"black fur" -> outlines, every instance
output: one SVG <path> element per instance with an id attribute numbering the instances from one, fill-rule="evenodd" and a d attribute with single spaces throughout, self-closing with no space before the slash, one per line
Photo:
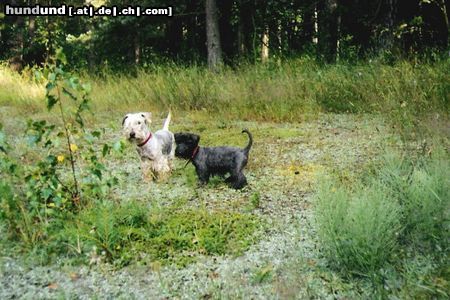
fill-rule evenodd
<path id="1" fill-rule="evenodd" d="M 210 177 L 215 175 L 224 176 L 229 173 L 229 176 L 226 180 L 233 188 L 238 189 L 243 188 L 247 183 L 246 177 L 243 173 L 243 169 L 247 164 L 249 152 L 253 142 L 251 133 L 246 128 L 242 132 L 247 134 L 249 138 L 249 143 L 245 148 L 229 147 L 225 146 L 219 147 L 199 147 L 197 152 L 193 158 L 192 156 L 199 144 L 200 136 L 190 133 L 175 133 L 175 139 L 176 145 L 175 156 L 181 158 L 191 160 L 196 170 L 199 179 L 201 183 L 207 183 Z"/>

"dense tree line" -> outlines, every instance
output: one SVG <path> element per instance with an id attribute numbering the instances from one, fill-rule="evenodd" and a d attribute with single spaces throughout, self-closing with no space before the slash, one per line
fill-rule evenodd
<path id="1" fill-rule="evenodd" d="M 308 53 L 325 62 L 333 62 L 337 59 L 352 59 L 365 57 L 377 53 L 386 53 L 395 56 L 410 56 L 431 51 L 449 50 L 448 0 L 318 0 L 185 0 L 164 1 L 158 0 L 72 0 L 68 1 L 54 0 L 39 1 L 29 0 L 2 0 L 1 13 L 6 3 L 13 5 L 57 5 L 64 4 L 77 6 L 90 5 L 98 6 L 105 5 L 155 7 L 173 6 L 174 17 L 78 17 L 8 16 L 0 13 L 0 60 L 8 61 L 14 68 L 20 69 L 27 65 L 42 64 L 59 48 L 63 49 L 74 67 L 92 68 L 103 67 L 121 68 L 130 65 L 142 65 L 166 60 L 184 63 L 207 63 L 214 69 L 222 63 L 232 65 L 242 60 L 251 61 L 266 60 L 270 58 L 289 57 Z"/>

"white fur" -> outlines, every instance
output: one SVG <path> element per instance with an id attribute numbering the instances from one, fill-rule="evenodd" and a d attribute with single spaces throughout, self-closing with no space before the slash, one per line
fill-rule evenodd
<path id="1" fill-rule="evenodd" d="M 171 118 L 171 114 L 169 113 L 164 123 L 163 129 L 157 131 L 153 133 L 148 126 L 151 124 L 151 113 L 145 112 L 127 114 L 123 120 L 123 130 L 127 139 L 137 145 L 137 151 L 141 159 L 141 165 L 145 181 L 146 180 L 159 180 L 166 179 L 170 174 L 172 170 L 172 162 L 174 158 L 175 144 L 173 133 L 168 130 Z M 150 134 L 152 135 L 145 145 L 139 146 L 140 144 L 144 143 Z M 164 154 L 169 148 L 170 152 Z"/>

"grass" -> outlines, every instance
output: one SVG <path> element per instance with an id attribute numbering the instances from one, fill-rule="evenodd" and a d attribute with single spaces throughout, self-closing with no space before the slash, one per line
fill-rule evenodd
<path id="1" fill-rule="evenodd" d="M 448 257 L 450 246 L 449 234 L 450 222 L 450 162 L 447 152 L 438 146 L 429 157 L 420 155 L 415 159 L 403 157 L 392 153 L 386 156 L 379 167 L 369 177 L 347 185 L 328 178 L 318 189 L 315 211 L 319 235 L 325 255 L 335 268 L 347 276 L 351 274 L 366 277 L 378 288 L 378 294 L 386 296 L 386 285 L 391 292 L 399 293 L 409 297 L 430 297 L 448 297 L 449 281 L 441 279 L 449 276 L 444 257 Z"/>
<path id="2" fill-rule="evenodd" d="M 95 111 L 111 111 L 112 107 L 116 110 L 128 111 L 130 106 L 135 110 L 165 110 L 169 108 L 182 112 L 199 112 L 205 114 L 220 114 L 225 119 L 230 118 L 248 120 L 291 121 L 304 119 L 308 115 L 320 112 L 347 112 L 384 113 L 405 121 L 407 115 L 419 116 L 436 110 L 449 111 L 450 75 L 450 61 L 446 60 L 432 64 L 416 65 L 410 62 L 402 61 L 391 66 L 373 62 L 355 65 L 345 64 L 322 66 L 307 58 L 303 58 L 284 62 L 242 66 L 236 69 L 227 69 L 218 74 L 209 72 L 202 67 L 156 66 L 149 70 L 138 70 L 135 76 L 124 74 L 103 74 L 97 77 L 85 73 L 83 77 L 94 85 L 92 95 Z M 15 107 L 38 109 L 43 107 L 40 103 L 43 93 L 44 86 L 32 83 L 23 77 L 13 74 L 2 66 L 0 74 L 0 85 L 2 92 L 0 99 L 0 105 L 9 105 L 13 99 Z M 226 110 L 226 114 L 220 113 Z"/>
<path id="3" fill-rule="evenodd" d="M 172 283 L 206 263 L 206 275 L 221 294 L 223 279 L 235 276 L 231 290 L 245 295 L 239 288 L 248 283 L 256 295 L 269 295 L 279 287 L 289 295 L 303 295 L 307 298 L 344 297 L 444 298 L 448 296 L 449 210 L 449 167 L 448 150 L 429 147 L 418 149 L 416 140 L 403 140 L 391 130 L 391 121 L 402 129 L 419 122 L 416 117 L 440 116 L 432 119 L 445 127 L 449 92 L 449 60 L 434 64 L 417 65 L 407 62 L 385 65 L 375 62 L 358 65 L 340 64 L 323 67 L 306 58 L 284 62 L 241 67 L 213 74 L 200 67 L 163 66 L 137 72 L 135 76 L 122 74 L 82 75 L 92 86 L 93 114 L 86 126 L 102 131 L 101 142 L 96 141 L 92 151 L 100 155 L 102 143 L 120 144 L 120 115 L 131 110 L 157 110 L 155 125 L 170 107 L 174 112 L 173 131 L 193 131 L 202 135 L 201 145 L 246 145 L 247 137 L 239 133 L 243 127 L 248 127 L 256 139 L 246 171 L 250 185 L 242 191 L 229 190 L 220 178 L 201 188 L 197 188 L 197 177 L 192 166 L 183 169 L 184 162 L 178 162 L 177 169 L 166 184 L 142 185 L 134 148 L 128 145 L 125 152 L 115 151 L 100 161 L 105 164 L 105 175 L 119 178 L 111 189 L 89 194 L 87 204 L 79 211 L 66 211 L 55 202 L 33 203 L 33 182 L 26 187 L 20 175 L 10 181 L 11 165 L 0 150 L 1 179 L 0 188 L 0 240 L 2 256 L 24 257 L 46 264 L 62 261 L 75 265 L 111 264 L 116 267 L 144 265 L 156 269 L 183 268 L 184 275 L 167 279 Z M 0 67 L 0 115 L 5 117 L 5 136 L 0 129 L 0 145 L 9 138 L 11 145 L 9 153 L 21 168 L 31 165 L 48 153 L 49 149 L 29 146 L 24 135 L 16 135 L 30 115 L 58 124 L 56 116 L 45 111 L 42 85 Z M 77 135 L 78 155 L 90 153 L 83 139 Z M 222 259 L 233 266 L 229 269 L 222 267 L 210 274 L 210 267 Z M 82 166 L 78 171 L 83 185 L 89 190 L 86 174 L 90 171 Z M 397 150 L 380 162 L 377 158 L 384 147 Z M 319 172 L 337 174 L 339 179 L 318 176 Z M 288 256 L 280 240 L 294 247 Z M 312 212 L 316 218 L 311 224 L 303 217 Z M 259 253 L 255 250 L 269 241 L 273 243 Z M 57 165 L 57 169 L 64 179 L 64 166 Z M 291 219 L 299 215 L 299 229 Z M 62 144 L 56 135 L 53 142 Z M 449 145 L 447 136 L 442 144 Z"/>
<path id="4" fill-rule="evenodd" d="M 242 214 L 223 211 L 208 211 L 204 209 L 186 209 L 182 206 L 178 205 L 161 209 L 156 208 L 150 209 L 144 205 L 134 202 L 117 205 L 107 202 L 95 205 L 83 212 L 66 225 L 64 235 L 69 236 L 69 244 L 73 254 L 82 256 L 90 253 L 91 260 L 100 259 L 122 266 L 131 263 L 150 264 L 156 261 L 183 266 L 196 260 L 197 254 L 210 255 L 240 254 L 247 249 L 257 238 L 255 232 L 261 227 L 261 220 L 250 214 Z"/>
<path id="5" fill-rule="evenodd" d="M 401 230 L 400 221 L 400 209 L 397 203 L 390 200 L 382 186 L 374 184 L 366 187 L 357 187 L 355 191 L 348 191 L 344 188 L 329 183 L 319 189 L 317 205 L 316 210 L 319 234 L 321 237 L 325 252 L 335 267 L 349 273 L 367 276 L 381 268 L 391 257 L 397 246 L 396 237 Z"/>

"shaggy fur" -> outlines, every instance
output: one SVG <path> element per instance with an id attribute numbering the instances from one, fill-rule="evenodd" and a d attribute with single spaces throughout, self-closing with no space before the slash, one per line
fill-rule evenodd
<path id="1" fill-rule="evenodd" d="M 198 147 L 200 136 L 190 133 L 176 133 L 175 136 L 176 145 L 175 156 L 184 159 L 191 161 L 195 167 L 200 182 L 205 185 L 209 180 L 210 176 L 216 175 L 223 176 L 229 173 L 229 176 L 226 180 L 234 189 L 242 189 L 247 183 L 246 177 L 243 173 L 243 169 L 247 164 L 249 152 L 253 142 L 251 133 L 246 128 L 242 132 L 247 134 L 249 138 L 249 143 L 245 148 L 229 147 L 225 146 L 219 147 Z"/>
<path id="2" fill-rule="evenodd" d="M 151 113 L 147 112 L 128 114 L 124 117 L 122 122 L 124 133 L 127 139 L 131 142 L 135 143 L 137 151 L 141 159 L 141 167 L 143 174 L 145 180 L 162 180 L 168 177 L 173 168 L 172 163 L 174 156 L 175 142 L 173 133 L 168 130 L 169 124 L 171 119 L 171 115 L 169 112 L 162 129 L 152 133 L 149 127 L 151 123 Z"/>

